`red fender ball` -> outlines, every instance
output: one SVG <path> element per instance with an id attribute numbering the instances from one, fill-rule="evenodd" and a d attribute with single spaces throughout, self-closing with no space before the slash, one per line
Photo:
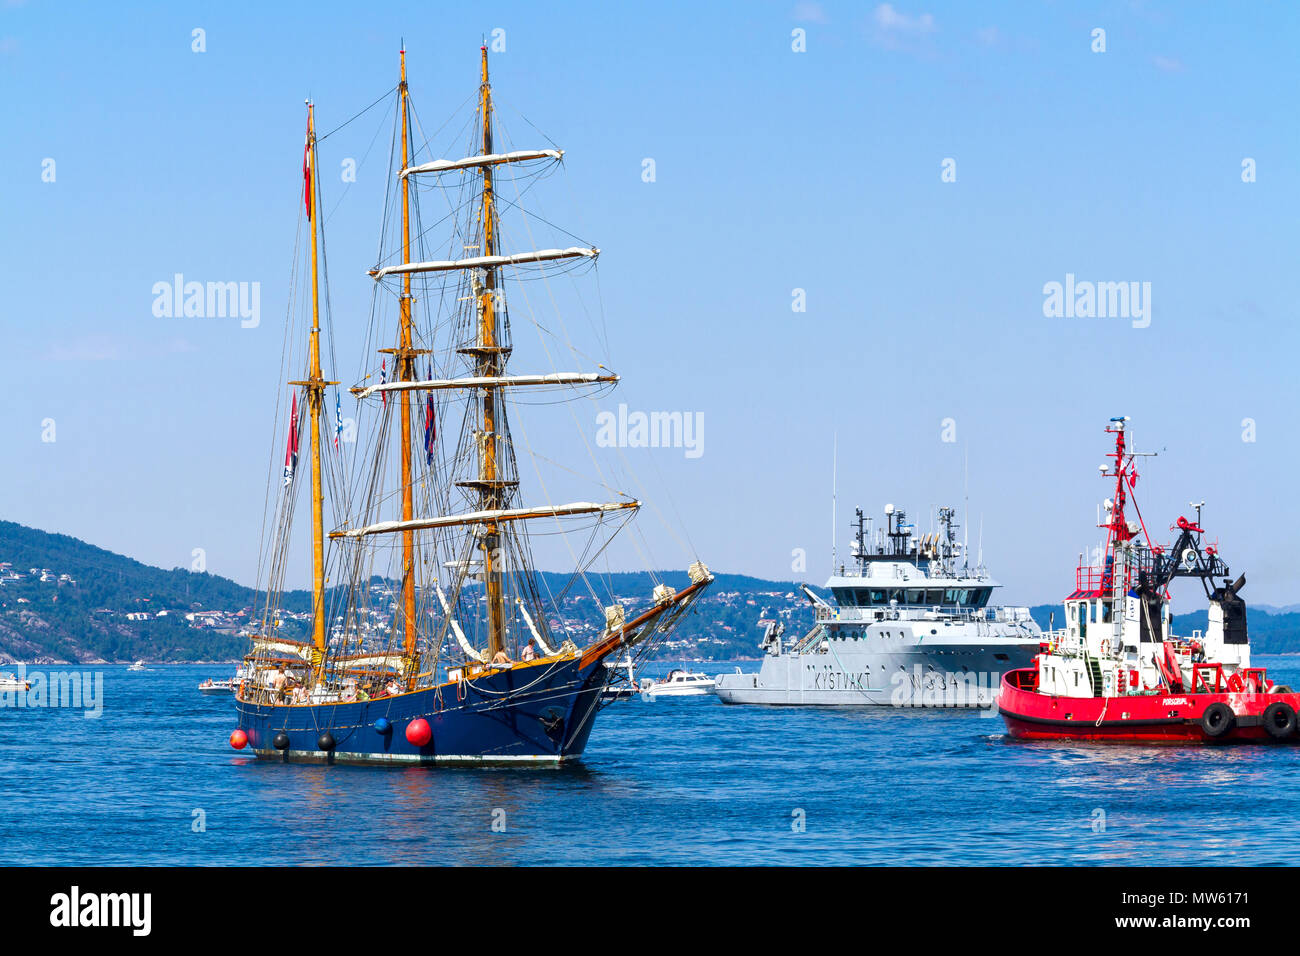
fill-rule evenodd
<path id="1" fill-rule="evenodd" d="M 432 731 L 428 722 L 422 718 L 418 718 L 407 725 L 405 733 L 406 738 L 412 745 L 421 747 L 426 745 L 432 740 Z"/>
<path id="2" fill-rule="evenodd" d="M 244 749 L 248 742 L 248 737 L 245 731 L 241 729 L 237 729 L 231 733 L 229 743 L 234 749 L 239 750 Z"/>

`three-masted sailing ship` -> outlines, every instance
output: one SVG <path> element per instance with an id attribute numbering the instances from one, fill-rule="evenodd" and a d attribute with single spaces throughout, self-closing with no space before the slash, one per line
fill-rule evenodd
<path id="1" fill-rule="evenodd" d="M 513 345 L 506 289 L 514 282 L 569 265 L 591 265 L 599 251 L 589 246 L 512 250 L 503 243 L 503 213 L 523 210 L 518 199 L 499 199 L 503 177 L 522 195 L 521 178 L 562 161 L 557 148 L 499 151 L 494 140 L 494 107 L 486 47 L 482 47 L 480 88 L 468 127 L 471 156 L 420 162 L 407 81 L 404 49 L 396 94 L 390 188 L 384 222 L 398 234 L 370 273 L 376 289 L 371 331 L 381 361 L 364 360 L 356 396 L 359 440 L 347 466 L 338 382 L 326 380 L 322 366 L 322 311 L 329 309 L 314 107 L 309 102 L 303 166 L 305 219 L 309 234 L 310 304 L 304 375 L 295 380 L 283 481 L 276 489 L 266 597 L 237 694 L 238 725 L 231 746 L 282 761 L 389 763 L 560 761 L 581 756 L 616 669 L 604 666 L 606 658 L 648 654 L 713 580 L 697 559 L 680 591 L 660 581 L 642 603 L 605 602 L 590 586 L 595 623 L 584 630 L 558 614 L 559 600 L 533 558 L 533 529 L 585 536 L 566 588 L 586 577 L 591 562 L 636 512 L 640 501 L 620 493 L 611 501 L 525 502 L 508 415 L 515 396 L 545 392 L 549 401 L 583 399 L 619 380 L 602 365 L 593 371 L 506 372 Z M 299 435 L 309 444 L 312 596 L 309 640 L 287 633 L 281 598 L 298 486 Z M 448 195 L 450 212 L 432 225 L 418 215 L 421 189 Z M 441 259 L 416 255 L 444 225 L 452 255 Z M 326 485 L 338 526 L 325 530 Z M 395 300 L 397 328 L 382 328 Z"/>

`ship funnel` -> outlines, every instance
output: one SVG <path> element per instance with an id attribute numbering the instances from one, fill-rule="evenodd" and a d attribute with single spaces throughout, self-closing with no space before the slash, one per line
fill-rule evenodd
<path id="1" fill-rule="evenodd" d="M 1207 659 L 1238 667 L 1250 667 L 1250 653 L 1246 605 L 1236 592 L 1246 585 L 1244 573 L 1235 581 L 1215 590 L 1209 602 L 1207 628 L 1205 634 L 1205 651 Z"/>

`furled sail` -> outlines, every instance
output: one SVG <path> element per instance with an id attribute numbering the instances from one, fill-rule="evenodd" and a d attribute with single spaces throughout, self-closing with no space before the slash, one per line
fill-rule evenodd
<path id="1" fill-rule="evenodd" d="M 351 390 L 360 400 L 377 393 L 414 390 L 437 390 L 463 388 L 504 388 L 525 386 L 614 383 L 619 382 L 619 376 L 608 373 L 561 372 L 540 374 L 466 377 L 447 379 L 434 379 L 418 381 L 393 381 Z"/>
<path id="2" fill-rule="evenodd" d="M 377 281 L 390 275 L 471 269 L 483 269 L 511 265 L 575 258 L 586 258 L 595 259 L 599 254 L 599 248 L 571 247 L 566 249 L 550 249 L 536 250 L 506 255 L 494 255 L 473 257 L 457 260 L 446 260 L 418 262 L 388 266 L 369 272 Z"/>
<path id="3" fill-rule="evenodd" d="M 380 522 L 358 528 L 331 532 L 330 538 L 358 538 L 375 534 L 453 526 L 459 526 L 491 522 L 501 522 L 534 518 L 567 516 L 635 509 L 641 504 L 637 501 L 631 501 L 605 503 L 577 502 L 558 505 L 508 509 L 493 509 L 446 516 L 433 516 L 406 521 L 400 520 Z"/>
<path id="4" fill-rule="evenodd" d="M 399 173 L 399 177 L 405 177 L 413 174 L 436 173 L 471 168 L 478 168 L 545 158 L 561 160 L 564 150 L 550 149 L 542 150 L 518 150 L 505 153 L 497 153 L 468 157 L 457 160 L 437 160 L 404 169 Z"/>
<path id="5" fill-rule="evenodd" d="M 261 637 L 255 637 L 253 641 L 253 653 L 276 653 L 295 656 L 306 660 L 310 659 L 311 645 L 291 640 Z"/>
<path id="6" fill-rule="evenodd" d="M 455 617 L 452 615 L 452 610 L 440 584 L 435 582 L 436 592 L 448 622 L 462 650 L 470 659 L 486 663 L 485 657 L 472 647 Z"/>
<path id="7" fill-rule="evenodd" d="M 365 668 L 370 667 L 391 669 L 395 671 L 400 671 L 403 665 L 403 656 L 399 653 L 361 654 L 334 656 L 331 661 L 336 665 L 352 668 Z"/>
<path id="8" fill-rule="evenodd" d="M 552 656 L 554 652 L 543 638 L 536 626 L 523 601 L 517 598 L 516 602 L 520 613 L 529 631 L 541 650 L 544 656 Z"/>

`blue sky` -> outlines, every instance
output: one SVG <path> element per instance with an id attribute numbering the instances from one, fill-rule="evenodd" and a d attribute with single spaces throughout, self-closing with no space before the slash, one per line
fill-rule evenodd
<path id="1" fill-rule="evenodd" d="M 679 448 L 628 452 L 646 494 L 715 569 L 791 579 L 792 550 L 805 548 L 811 581 L 829 572 L 831 447 L 838 434 L 841 546 L 855 503 L 875 515 L 890 501 L 919 517 L 963 497 L 963 460 L 968 460 L 972 534 L 1012 601 L 1055 601 L 1069 588 L 1076 553 L 1092 542 L 1107 417 L 1132 415 L 1136 445 L 1161 454 L 1144 466 L 1143 515 L 1162 529 L 1200 498 L 1229 564 L 1248 573 L 1254 602 L 1300 602 L 1291 553 L 1297 523 L 1296 261 L 1300 163 L 1295 116 L 1300 8 L 1286 3 L 861 3 L 405 5 L 377 11 L 360 4 L 61 4 L 0 2 L 0 217 L 3 406 L 0 517 L 85 539 L 156 565 L 185 567 L 201 546 L 210 570 L 252 584 L 267 471 L 283 437 L 273 409 L 298 212 L 304 97 L 316 100 L 321 130 L 331 129 L 394 86 L 398 45 L 405 37 L 414 99 L 424 124 L 437 127 L 475 91 L 479 38 L 504 29 L 506 50 L 493 56 L 493 82 L 516 146 L 533 146 L 525 117 L 568 151 L 548 215 L 602 249 L 599 276 L 610 363 L 625 380 L 600 406 L 703 414 L 704 454 L 690 459 Z M 345 195 L 337 175 L 325 181 L 335 322 L 364 325 L 383 194 L 383 141 Z M 177 273 L 202 281 L 260 282 L 261 325 L 245 330 L 236 319 L 154 317 L 152 285 Z M 1124 318 L 1045 318 L 1043 285 L 1079 279 L 1151 283 L 1151 325 L 1140 329 Z M 382 107 L 322 144 L 325 171 L 370 149 Z M 681 568 L 690 557 L 650 511 L 641 524 L 656 565 Z M 807 311 L 791 311 L 793 289 L 805 289 Z M 642 181 L 643 159 L 655 159 L 655 182 Z M 956 182 L 941 181 L 944 160 L 955 160 Z M 55 182 L 42 181 L 43 160 L 55 159 Z M 1242 182 L 1243 160 L 1254 160 L 1256 182 Z M 206 51 L 192 52 L 193 29 L 203 29 Z M 56 441 L 41 441 L 46 418 L 56 422 Z"/>

